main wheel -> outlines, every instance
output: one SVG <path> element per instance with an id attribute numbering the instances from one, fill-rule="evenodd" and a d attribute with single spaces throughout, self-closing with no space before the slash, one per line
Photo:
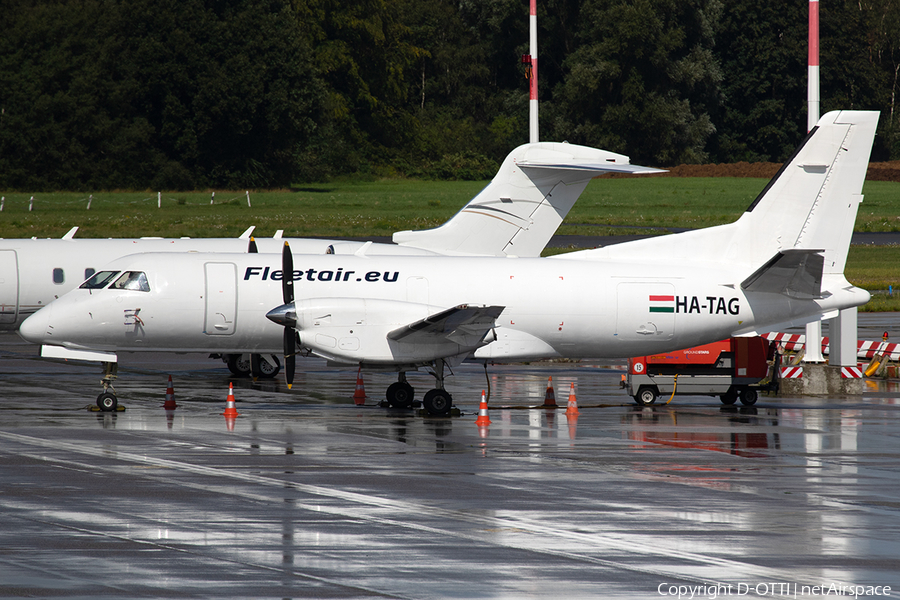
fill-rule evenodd
<path id="1" fill-rule="evenodd" d="M 249 355 L 245 354 L 228 354 L 226 360 L 226 364 L 231 372 L 238 377 L 246 377 L 250 376 L 251 366 Z"/>
<path id="2" fill-rule="evenodd" d="M 104 392 L 97 396 L 97 405 L 103 412 L 114 412 L 117 408 L 117 397 L 113 394 L 108 392 Z"/>
<path id="3" fill-rule="evenodd" d="M 743 388 L 740 392 L 740 399 L 742 403 L 747 406 L 753 406 L 757 401 L 758 397 L 758 393 L 756 389 L 750 388 Z"/>
<path id="4" fill-rule="evenodd" d="M 412 407 L 414 395 L 414 389 L 409 383 L 397 381 L 389 386 L 386 393 L 386 398 L 389 404 L 395 408 L 408 408 Z"/>
<path id="5" fill-rule="evenodd" d="M 432 389 L 426 393 L 423 399 L 423 406 L 428 413 L 433 416 L 441 416 L 449 414 L 452 406 L 452 396 L 444 390 L 438 389 Z"/>
<path id="6" fill-rule="evenodd" d="M 634 396 L 635 402 L 639 405 L 650 405 L 654 404 L 658 396 L 658 392 L 655 387 L 647 386 L 643 386 L 639 388 L 638 393 Z"/>
<path id="7" fill-rule="evenodd" d="M 259 360 L 259 365 L 260 377 L 268 379 L 275 378 L 280 371 L 281 363 L 275 355 L 267 355 L 260 355 Z"/>

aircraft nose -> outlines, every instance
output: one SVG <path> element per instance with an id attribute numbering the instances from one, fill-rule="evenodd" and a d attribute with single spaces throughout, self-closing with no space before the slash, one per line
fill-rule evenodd
<path id="1" fill-rule="evenodd" d="M 31 343 L 40 344 L 50 341 L 53 332 L 53 328 L 50 324 L 52 309 L 52 304 L 49 304 L 27 318 L 23 322 L 20 326 L 18 332 L 21 338 Z"/>

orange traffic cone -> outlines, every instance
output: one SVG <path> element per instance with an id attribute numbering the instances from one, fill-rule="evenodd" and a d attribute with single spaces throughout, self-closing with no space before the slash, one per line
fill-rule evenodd
<path id="1" fill-rule="evenodd" d="M 570 395 L 569 395 L 566 413 L 567 416 L 575 416 L 579 415 L 579 411 L 577 406 L 577 402 L 574 387 L 574 381 L 570 385 Z"/>
<path id="2" fill-rule="evenodd" d="M 229 381 L 229 390 L 226 402 L 226 407 L 225 412 L 221 414 L 227 418 L 233 418 L 240 415 L 239 414 L 236 409 L 235 401 L 233 393 L 233 383 Z"/>
<path id="3" fill-rule="evenodd" d="M 362 405 L 365 403 L 366 395 L 364 384 L 361 374 L 361 367 L 359 368 L 357 377 L 355 391 L 353 397 L 354 401 L 356 405 Z"/>
<path id="4" fill-rule="evenodd" d="M 484 390 L 483 389 L 479 410 L 479 415 L 474 423 L 478 426 L 486 426 L 490 425 L 491 421 L 488 414 L 488 410 L 487 403 Z"/>
<path id="5" fill-rule="evenodd" d="M 555 392 L 552 383 L 552 375 L 548 379 L 548 383 L 545 394 L 544 402 L 543 406 L 557 406 L 555 398 Z"/>
<path id="6" fill-rule="evenodd" d="M 172 377 L 173 376 L 169 375 L 168 380 L 168 384 L 166 392 L 166 398 L 164 403 L 163 408 L 168 410 L 178 408 L 175 400 Z"/>

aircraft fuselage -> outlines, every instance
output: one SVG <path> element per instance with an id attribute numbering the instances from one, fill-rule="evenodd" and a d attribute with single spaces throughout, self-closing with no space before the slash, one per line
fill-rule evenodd
<path id="1" fill-rule="evenodd" d="M 474 358 L 501 361 L 556 357 L 615 357 L 636 356 L 705 343 L 803 318 L 866 302 L 868 294 L 847 286 L 817 300 L 786 299 L 782 294 L 746 293 L 734 282 L 737 274 L 723 267 L 638 262 L 609 264 L 574 258 L 467 258 L 379 257 L 295 254 L 293 274 L 300 344 L 331 360 L 343 363 L 397 363 L 405 360 L 385 338 L 386 333 L 455 305 L 504 306 L 483 346 L 475 351 Z M 272 254 L 146 254 L 126 257 L 108 265 L 105 270 L 146 273 L 150 291 L 117 289 L 75 290 L 22 324 L 21 335 L 31 342 L 107 352 L 141 351 L 281 353 L 283 328 L 267 319 L 266 313 L 281 304 L 281 256 Z"/>

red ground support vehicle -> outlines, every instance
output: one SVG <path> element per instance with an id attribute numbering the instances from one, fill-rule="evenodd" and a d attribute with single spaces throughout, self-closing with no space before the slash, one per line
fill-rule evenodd
<path id="1" fill-rule="evenodd" d="M 744 405 L 753 405 L 757 401 L 759 386 L 754 386 L 769 375 L 769 360 L 776 359 L 775 346 L 759 336 L 748 338 L 733 338 L 705 345 L 654 355 L 628 359 L 628 372 L 622 384 L 638 405 L 654 404 L 660 395 L 682 394 L 689 395 L 718 395 L 724 404 L 732 406 L 739 398 Z M 774 380 L 769 386 L 778 386 Z"/>

